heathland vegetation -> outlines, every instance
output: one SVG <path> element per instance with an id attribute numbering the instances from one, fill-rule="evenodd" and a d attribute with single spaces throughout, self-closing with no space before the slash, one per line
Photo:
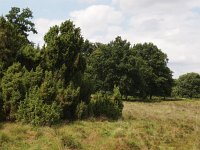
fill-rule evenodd
<path id="1" fill-rule="evenodd" d="M 0 124 L 0 149 L 3 150 L 67 150 L 65 149 L 77 150 L 81 149 L 86 150 L 99 150 L 103 149 L 108 150 L 149 150 L 147 149 L 156 150 L 200 150 L 200 110 L 199 112 L 200 105 L 200 101 L 196 100 L 183 100 L 181 101 L 163 101 L 154 103 L 132 102 L 124 102 L 124 106 L 122 118 L 117 121 L 111 121 L 100 119 L 96 120 L 93 119 L 81 120 L 73 122 L 66 122 L 48 127 L 49 126 L 39 127 L 17 123 L 12 123 L 8 122 Z"/>
<path id="2" fill-rule="evenodd" d="M 93 43 L 86 39 L 81 35 L 81 29 L 75 26 L 72 21 L 68 20 L 58 25 L 51 27 L 44 37 L 44 45 L 40 46 L 35 44 L 29 40 L 29 34 L 38 34 L 32 21 L 33 16 L 31 10 L 27 8 L 22 10 L 14 6 L 7 15 L 0 17 L 0 120 L 6 122 L 17 122 L 39 126 L 50 126 L 55 124 L 59 125 L 64 122 L 69 122 L 77 120 L 94 119 L 104 119 L 113 120 L 124 118 L 126 119 L 118 122 L 104 122 L 105 128 L 101 122 L 79 121 L 77 125 L 71 125 L 70 123 L 65 127 L 62 125 L 53 129 L 43 127 L 35 129 L 28 125 L 20 127 L 16 124 L 8 123 L 1 125 L 2 131 L 0 134 L 0 147 L 11 146 L 8 141 L 13 140 L 19 136 L 19 140 L 29 135 L 36 144 L 36 148 L 40 145 L 37 140 L 41 138 L 46 145 L 47 149 L 54 145 L 48 145 L 48 142 L 59 142 L 58 146 L 75 146 L 75 149 L 81 148 L 84 143 L 93 142 L 98 145 L 95 141 L 83 140 L 81 136 L 88 136 L 92 139 L 100 140 L 104 137 L 108 142 L 104 147 L 110 146 L 114 149 L 117 145 L 108 140 L 113 140 L 121 146 L 145 149 L 162 147 L 168 144 L 172 147 L 176 147 L 184 142 L 195 148 L 200 146 L 189 143 L 196 138 L 199 140 L 198 134 L 199 120 L 194 118 L 194 114 L 198 115 L 199 101 L 188 103 L 180 102 L 164 102 L 156 104 L 125 103 L 125 109 L 123 112 L 123 100 L 138 100 L 151 102 L 154 97 L 165 100 L 170 97 L 181 98 L 200 98 L 200 75 L 197 73 L 190 73 L 180 76 L 177 80 L 173 79 L 172 72 L 168 66 L 168 59 L 167 55 L 153 43 L 133 44 L 119 37 L 106 44 L 100 43 Z M 185 120 L 180 123 L 176 120 L 181 120 L 183 116 L 188 117 L 188 125 Z M 16 137 L 12 137 L 11 133 L 11 128 L 16 129 Z M 168 111 L 173 112 L 175 117 L 166 115 Z M 23 144 L 28 147 L 32 144 L 26 141 Z M 180 136 L 170 132 L 169 130 L 176 132 L 180 132 Z M 69 134 L 64 135 L 65 131 L 69 129 Z M 47 137 L 44 130 L 48 130 L 49 132 Z M 72 134 L 75 138 L 68 138 Z M 160 121 L 165 123 L 159 126 Z M 172 110 L 171 106 L 178 111 Z M 183 108 L 186 112 L 179 110 Z M 74 134 L 75 130 L 80 131 Z M 133 135 L 135 139 L 131 141 Z M 118 142 L 121 138 L 122 143 Z M 128 132 L 134 128 L 134 131 Z M 71 126 L 75 126 L 73 130 Z M 18 142 L 22 144 L 20 140 Z"/>

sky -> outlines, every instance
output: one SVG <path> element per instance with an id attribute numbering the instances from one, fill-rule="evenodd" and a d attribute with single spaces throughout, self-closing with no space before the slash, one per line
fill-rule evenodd
<path id="1" fill-rule="evenodd" d="M 134 44 L 138 43 L 151 42 L 158 46 L 158 48 L 168 55 L 169 61 L 168 65 L 174 73 L 173 74 L 176 79 L 178 76 L 188 72 L 195 72 L 200 73 L 200 0 L 0 0 L 0 15 L 4 15 L 7 14 L 11 7 L 30 8 L 32 11 L 34 16 L 33 21 L 39 34 L 35 35 L 30 35 L 31 40 L 36 43 L 43 44 L 43 37 L 50 27 L 57 24 L 58 25 L 62 22 L 69 19 L 73 21 L 77 27 L 81 27 L 82 34 L 85 39 L 88 39 L 93 42 L 100 42 L 107 43 L 115 39 L 115 37 L 120 36 Z"/>

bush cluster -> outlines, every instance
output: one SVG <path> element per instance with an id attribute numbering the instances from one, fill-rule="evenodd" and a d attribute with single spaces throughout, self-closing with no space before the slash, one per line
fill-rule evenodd
<path id="1" fill-rule="evenodd" d="M 85 75 L 86 63 L 86 57 L 83 51 L 87 48 L 81 33 L 80 28 L 76 28 L 72 21 L 65 21 L 59 26 L 52 26 L 44 38 L 45 43 L 42 48 L 35 46 L 28 38 L 29 32 L 38 33 L 35 29 L 34 23 L 31 22 L 32 14 L 29 8 L 21 10 L 14 6 L 6 16 L 0 16 L 0 89 L 0 120 L 8 120 L 12 121 L 16 120 L 21 122 L 28 123 L 35 125 L 51 125 L 65 119 L 72 120 L 77 119 L 81 119 L 92 116 L 98 116 L 103 115 L 116 118 L 120 113 L 115 103 L 108 99 L 104 99 L 104 97 L 90 101 L 91 94 L 93 93 L 93 86 Z M 100 115 L 97 115 L 96 109 L 100 104 L 101 110 Z M 117 114 L 108 114 L 112 112 Z"/>
<path id="2" fill-rule="evenodd" d="M 119 91 L 119 87 L 116 87 L 115 85 L 112 95 L 106 93 L 100 92 L 98 92 L 93 95 L 92 96 L 91 101 L 88 107 L 89 113 L 90 116 L 95 117 L 106 117 L 112 119 L 118 119 L 122 114 L 123 104 L 121 99 L 121 95 Z"/>

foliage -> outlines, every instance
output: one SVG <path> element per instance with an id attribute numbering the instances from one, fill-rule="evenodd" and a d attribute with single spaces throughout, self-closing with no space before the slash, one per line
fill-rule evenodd
<path id="1" fill-rule="evenodd" d="M 34 46 L 30 44 L 28 45 L 27 45 L 23 47 L 18 51 L 17 58 L 18 61 L 29 70 L 34 69 L 38 66 L 41 60 L 41 56 L 40 51 L 41 50 L 34 48 Z"/>
<path id="2" fill-rule="evenodd" d="M 108 44 L 101 45 L 89 56 L 88 65 L 87 71 L 86 71 L 89 77 L 93 82 L 95 91 L 100 91 L 98 90 L 107 91 L 112 91 L 115 85 L 119 86 L 120 90 L 121 93 L 126 96 L 129 95 L 134 95 L 139 92 L 140 87 L 142 84 L 140 76 L 139 67 L 137 64 L 137 60 L 133 54 L 130 49 L 130 43 L 125 40 L 122 40 L 121 37 L 117 37 L 116 39 Z"/>
<path id="3" fill-rule="evenodd" d="M 26 89 L 23 82 L 23 77 L 26 71 L 27 70 L 23 67 L 22 67 L 20 63 L 16 63 L 9 67 L 8 69 L 4 75 L 2 79 L 1 85 L 2 87 L 2 94 L 3 102 L 4 102 L 3 106 L 7 119 L 13 120 L 14 118 L 15 120 L 15 115 L 17 111 L 19 103 L 24 99 Z"/>
<path id="4" fill-rule="evenodd" d="M 0 122 L 4 120 L 5 118 L 4 119 L 5 116 L 3 110 L 3 102 L 2 95 L 1 86 L 0 88 Z M 0 85 L 1 85 L 1 84 L 0 83 Z"/>
<path id="5" fill-rule="evenodd" d="M 21 48 L 25 46 L 30 43 L 32 43 L 28 40 L 28 36 L 29 32 L 37 33 L 37 32 L 34 27 L 34 23 L 29 19 L 32 19 L 33 18 L 32 13 L 28 8 L 22 10 L 22 12 L 19 11 L 21 11 L 20 8 L 14 7 L 13 7 L 5 17 L 0 17 L 0 69 L 1 73 L 3 71 L 13 63 L 16 59 L 17 55 Z M 1 77 L 2 75 L 2 74 L 0 75 Z"/>
<path id="6" fill-rule="evenodd" d="M 78 142 L 74 137 L 66 135 L 62 135 L 61 140 L 64 148 L 74 149 L 78 149 L 76 150 L 81 149 L 82 149 L 82 147 L 80 143 L 79 144 L 79 140 Z"/>
<path id="7" fill-rule="evenodd" d="M 0 76 L 2 76 L 2 72 L 8 67 L 16 60 L 16 57 L 17 53 L 24 44 L 26 40 L 20 33 L 17 33 L 17 29 L 9 22 L 3 17 L 0 17 L 0 69 L 1 73 Z"/>
<path id="8" fill-rule="evenodd" d="M 88 106 L 83 102 L 82 102 L 78 104 L 76 110 L 76 118 L 79 119 L 83 119 L 88 117 Z"/>
<path id="9" fill-rule="evenodd" d="M 66 119 L 75 119 L 76 117 L 76 111 L 77 105 L 81 102 L 79 98 L 80 92 L 80 87 L 76 88 L 74 87 L 72 83 L 71 83 L 65 88 L 60 88 L 58 91 L 56 95 L 56 101 L 62 106 L 63 110 L 63 118 Z"/>
<path id="10" fill-rule="evenodd" d="M 81 76 L 85 69 L 85 59 L 82 57 L 81 50 L 83 42 L 83 39 L 80 33 L 80 29 L 79 28 L 75 28 L 75 25 L 70 21 L 64 21 L 66 22 L 62 23 L 60 27 L 58 26 L 51 27 L 49 31 L 45 36 L 44 38 L 46 46 L 43 51 L 43 55 L 45 66 L 48 70 L 56 71 L 57 70 L 62 70 L 61 74 L 64 79 L 65 83 L 69 84 L 68 83 L 73 80 L 75 82 L 79 82 L 76 84 L 80 85 L 79 80 L 80 82 L 79 78 L 81 78 Z"/>
<path id="11" fill-rule="evenodd" d="M 88 40 L 85 40 L 82 45 L 82 47 L 81 51 L 85 57 L 87 57 L 96 49 L 97 49 L 98 46 L 96 44 L 92 43 Z"/>
<path id="12" fill-rule="evenodd" d="M 172 71 L 167 67 L 168 59 L 166 54 L 165 54 L 153 44 L 151 43 L 146 43 L 142 44 L 137 44 L 133 46 L 132 50 L 135 55 L 137 58 L 142 60 L 144 62 L 140 64 L 141 66 L 141 75 L 143 79 L 144 83 L 143 93 L 147 93 L 145 94 L 151 97 L 150 98 L 154 95 L 155 96 L 170 96 L 172 88 L 173 82 L 172 75 Z"/>
<path id="13" fill-rule="evenodd" d="M 60 106 L 55 102 L 50 103 L 46 103 L 43 99 L 41 99 L 38 88 L 36 87 L 32 89 L 31 89 L 27 95 L 26 94 L 25 100 L 20 102 L 20 104 L 19 108 L 17 112 L 17 120 L 25 123 L 29 123 L 35 125 L 50 125 L 55 123 L 59 121 L 61 117 L 60 115 L 61 115 L 62 110 Z"/>
<path id="14" fill-rule="evenodd" d="M 106 117 L 112 119 L 117 119 L 122 116 L 122 111 L 123 105 L 122 107 L 118 100 L 113 99 L 107 94 L 100 92 L 98 92 L 93 95 L 90 103 L 88 107 L 90 115 L 96 117 Z"/>
<path id="15" fill-rule="evenodd" d="M 123 108 L 123 103 L 122 98 L 119 87 L 115 86 L 114 86 L 112 98 L 114 101 L 118 106 L 121 112 L 122 112 Z"/>
<path id="16" fill-rule="evenodd" d="M 189 73 L 182 75 L 176 80 L 174 88 L 173 87 L 173 92 L 175 96 L 186 98 L 199 98 L 200 96 L 200 75 L 197 73 Z"/>
<path id="17" fill-rule="evenodd" d="M 93 85 L 92 81 L 86 77 L 88 76 L 86 75 L 84 75 L 84 77 L 82 81 L 82 83 L 80 87 L 80 99 L 87 104 L 90 102 L 90 98 L 92 93 L 94 92 Z"/>
<path id="18" fill-rule="evenodd" d="M 18 33 L 22 34 L 23 35 L 27 38 L 29 34 L 27 33 L 31 32 L 35 34 L 36 33 L 37 33 L 36 29 L 35 28 L 35 24 L 31 21 L 29 20 L 33 18 L 32 11 L 28 8 L 22 9 L 22 13 L 20 9 L 21 8 L 16 7 L 12 7 L 8 14 L 6 16 L 7 20 L 12 24 L 13 24 L 16 29 L 17 29 Z"/>

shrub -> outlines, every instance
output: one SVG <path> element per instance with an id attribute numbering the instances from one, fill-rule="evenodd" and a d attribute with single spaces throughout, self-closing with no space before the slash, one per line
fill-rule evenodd
<path id="1" fill-rule="evenodd" d="M 38 88 L 36 87 L 29 91 L 29 92 L 26 96 L 25 100 L 21 102 L 17 113 L 17 120 L 21 121 L 25 123 L 29 123 L 35 125 L 50 125 L 55 123 L 60 120 L 62 110 L 60 106 L 55 102 L 53 102 L 50 104 L 45 103 L 44 101 L 40 99 L 38 92 Z"/>
<path id="2" fill-rule="evenodd" d="M 74 119 L 76 118 L 76 114 L 75 116 L 77 106 L 81 101 L 79 99 L 80 92 L 80 88 L 78 87 L 76 88 L 71 82 L 66 88 L 64 87 L 63 86 L 58 89 L 56 97 L 56 101 L 62 106 L 63 112 L 63 118 L 66 119 Z"/>
<path id="3" fill-rule="evenodd" d="M 3 105 L 3 101 L 2 97 L 1 86 L 0 88 L 0 121 L 3 121 L 4 119 Z"/>
<path id="4" fill-rule="evenodd" d="M 25 87 L 23 83 L 23 78 L 24 74 L 27 70 L 23 67 L 22 67 L 20 63 L 15 63 L 11 66 L 10 66 L 3 76 L 1 84 L 2 88 L 2 91 L 3 105 L 4 103 L 3 107 L 6 114 L 6 118 L 12 120 L 14 120 L 18 107 L 19 102 L 24 99 L 25 93 Z"/>
<path id="5" fill-rule="evenodd" d="M 121 112 L 122 112 L 123 107 L 123 103 L 121 94 L 119 88 L 120 87 L 114 86 L 113 92 L 113 96 L 112 97 L 114 101 L 118 106 Z"/>
<path id="6" fill-rule="evenodd" d="M 99 117 L 106 117 L 110 119 L 117 119 L 121 116 L 122 112 L 122 110 L 119 106 L 118 103 L 107 94 L 105 94 L 101 92 L 97 92 L 96 94 L 92 95 L 92 98 L 90 103 L 88 107 L 90 108 L 88 108 L 89 110 L 90 116 Z"/>
<path id="7" fill-rule="evenodd" d="M 83 119 L 87 117 L 88 115 L 88 109 L 87 105 L 83 102 L 82 102 L 78 104 L 76 110 L 76 118 L 79 119 Z"/>
<path id="8" fill-rule="evenodd" d="M 64 148 L 75 149 L 81 149 L 82 147 L 79 141 L 77 141 L 74 137 L 67 135 L 63 135 L 61 138 L 62 143 Z"/>
<path id="9" fill-rule="evenodd" d="M 173 88 L 173 95 L 176 96 L 186 98 L 199 98 L 200 96 L 200 75 L 197 73 L 189 73 L 182 75 L 176 80 L 175 85 Z"/>

